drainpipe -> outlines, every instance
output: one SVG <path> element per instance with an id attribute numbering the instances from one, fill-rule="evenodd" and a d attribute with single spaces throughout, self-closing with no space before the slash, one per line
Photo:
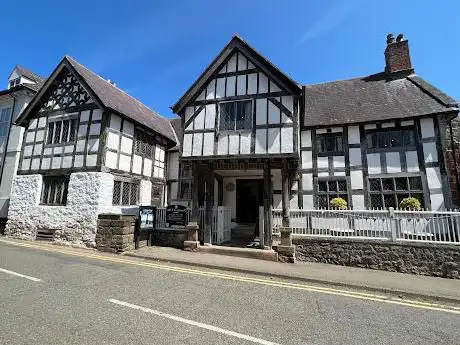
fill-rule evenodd
<path id="1" fill-rule="evenodd" d="M 9 127 L 6 140 L 5 149 L 3 157 L 3 159 L 0 174 L 0 188 L 3 181 L 2 180 L 7 152 L 10 135 L 11 131 L 12 123 L 15 107 L 16 102 L 16 98 L 12 95 L 11 94 L 9 95 L 13 100 L 13 104 L 11 112 Z"/>
<path id="2" fill-rule="evenodd" d="M 456 153 L 453 136 L 452 120 L 450 120 L 449 123 L 450 135 L 452 151 L 454 164 L 455 166 L 455 171 L 457 195 L 457 200 L 459 200 L 460 198 L 460 183 L 459 178 L 457 161 L 456 157 Z"/>

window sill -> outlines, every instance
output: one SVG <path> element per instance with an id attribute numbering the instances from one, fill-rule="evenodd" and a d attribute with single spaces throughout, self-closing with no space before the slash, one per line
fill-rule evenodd
<path id="1" fill-rule="evenodd" d="M 252 129 L 244 129 L 240 130 L 229 130 L 219 131 L 217 132 L 217 136 L 223 135 L 240 134 L 250 134 L 252 133 Z"/>
<path id="2" fill-rule="evenodd" d="M 45 143 L 44 148 L 49 148 L 60 147 L 72 145 L 72 147 L 75 143 L 75 140 L 67 142 L 66 142 L 55 144 L 46 144 Z"/>

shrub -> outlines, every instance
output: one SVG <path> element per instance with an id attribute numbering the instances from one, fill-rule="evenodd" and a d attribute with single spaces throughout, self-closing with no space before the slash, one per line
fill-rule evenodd
<path id="1" fill-rule="evenodd" d="M 347 208 L 347 201 L 342 198 L 338 197 L 330 200 L 330 208 L 333 209 L 346 210 Z"/>
<path id="2" fill-rule="evenodd" d="M 405 209 L 414 210 L 420 210 L 421 208 L 421 204 L 419 200 L 413 197 L 407 197 L 402 200 L 399 205 L 399 208 L 403 210 Z"/>

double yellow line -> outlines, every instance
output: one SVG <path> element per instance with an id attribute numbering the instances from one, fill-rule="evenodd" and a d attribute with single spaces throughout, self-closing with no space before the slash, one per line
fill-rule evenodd
<path id="1" fill-rule="evenodd" d="M 409 307 L 449 313 L 460 315 L 460 308 L 441 304 L 417 301 L 413 300 L 403 300 L 381 295 L 357 292 L 341 289 L 322 287 L 303 284 L 257 278 L 193 269 L 142 261 L 126 259 L 121 257 L 109 256 L 88 253 L 84 253 L 74 250 L 70 250 L 62 248 L 53 248 L 49 246 L 17 242 L 0 239 L 0 242 L 16 246 L 80 257 L 110 262 L 151 268 L 170 271 L 174 272 L 222 279 L 247 283 L 312 292 L 327 294 L 377 302 L 399 305 Z"/>

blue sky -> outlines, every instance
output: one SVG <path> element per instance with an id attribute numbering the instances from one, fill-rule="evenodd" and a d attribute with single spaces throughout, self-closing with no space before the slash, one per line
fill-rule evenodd
<path id="1" fill-rule="evenodd" d="M 409 1 L 368 1 L 364 0 L 294 1 L 259 0 L 205 1 L 117 1 L 80 0 L 76 2 L 48 1 L 6 1 L 2 6 L 2 27 L 3 53 L 0 62 L 0 74 L 5 80 L 15 64 L 20 64 L 41 75 L 49 75 L 65 53 L 107 79 L 112 79 L 123 89 L 163 115 L 169 117 L 174 116 L 169 108 L 187 89 L 236 32 L 283 71 L 300 83 L 309 84 L 367 75 L 384 70 L 385 34 L 402 32 L 409 40 L 412 62 L 416 73 L 456 99 L 460 100 L 460 34 L 457 17 L 460 12 L 460 1 L 433 1 L 429 0 Z"/>

